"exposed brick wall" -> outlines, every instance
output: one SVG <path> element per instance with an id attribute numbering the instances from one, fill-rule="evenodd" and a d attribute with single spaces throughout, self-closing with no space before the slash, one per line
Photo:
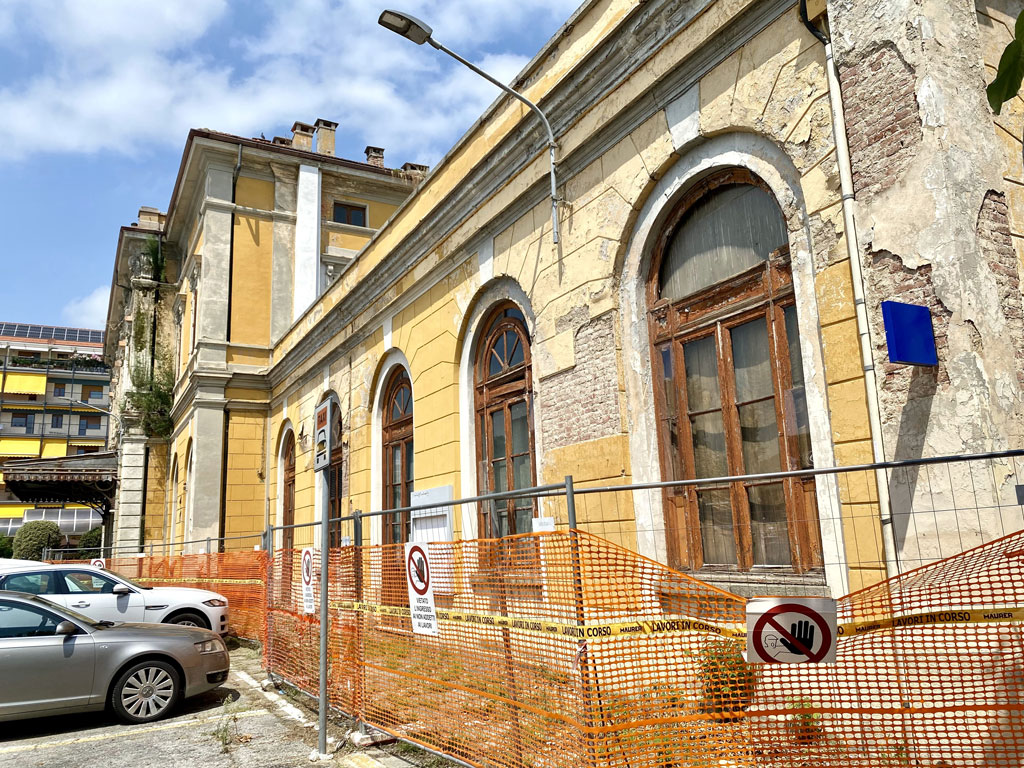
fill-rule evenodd
<path id="1" fill-rule="evenodd" d="M 1018 263 L 1010 231 L 1006 198 L 1001 192 L 989 191 L 986 195 L 979 213 L 977 228 L 978 242 L 982 257 L 991 271 L 998 291 L 1000 305 L 1015 354 L 1015 369 L 1020 386 L 1024 391 L 1024 306 L 1020 290 L 1020 279 Z"/>
<path id="2" fill-rule="evenodd" d="M 621 428 L 617 366 L 617 356 L 612 313 L 580 326 L 575 335 L 575 365 L 572 369 L 547 377 L 539 383 L 537 392 L 541 413 L 544 450 L 548 450 L 596 439 L 618 433 Z"/>
<path id="3" fill-rule="evenodd" d="M 857 194 L 872 195 L 889 187 L 896 182 L 913 157 L 915 147 L 920 144 L 923 136 L 915 90 L 915 74 L 891 44 L 885 44 L 840 68 L 840 78 L 844 100 L 855 190 Z"/>
<path id="4" fill-rule="evenodd" d="M 930 310 L 935 337 L 938 362 L 934 383 L 940 386 L 947 386 L 950 380 L 947 367 L 948 359 L 948 336 L 949 320 L 952 314 L 937 297 L 932 282 L 932 266 L 928 264 L 916 269 L 906 268 L 899 258 L 887 251 L 873 254 L 872 265 L 868 278 L 871 285 L 871 295 L 884 297 L 904 303 L 927 306 Z M 880 310 L 876 315 L 876 327 L 872 329 L 876 347 L 876 357 L 882 356 L 880 384 L 883 402 L 887 396 L 905 392 L 910 385 L 914 368 L 906 365 L 890 363 L 885 357 L 885 336 Z M 914 399 L 915 393 L 909 392 L 907 398 Z"/>

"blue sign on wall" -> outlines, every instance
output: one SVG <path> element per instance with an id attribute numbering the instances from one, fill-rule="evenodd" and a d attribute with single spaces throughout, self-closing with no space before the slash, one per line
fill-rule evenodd
<path id="1" fill-rule="evenodd" d="M 938 364 L 934 333 L 929 308 L 922 306 L 884 300 L 881 305 L 889 359 L 893 363 L 927 366 L 934 366 Z"/>

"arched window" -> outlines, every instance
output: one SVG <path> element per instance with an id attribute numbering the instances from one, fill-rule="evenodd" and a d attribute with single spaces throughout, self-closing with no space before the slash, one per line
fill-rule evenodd
<path id="1" fill-rule="evenodd" d="M 506 491 L 527 488 L 535 484 L 535 464 L 533 431 L 530 339 L 522 311 L 512 303 L 504 303 L 495 309 L 484 322 L 475 367 L 475 397 L 478 455 L 480 463 L 480 485 L 483 493 Z M 533 501 L 528 499 L 510 499 L 481 506 L 479 526 L 480 537 L 490 538 L 532 531 Z"/>
<path id="2" fill-rule="evenodd" d="M 173 542 L 177 534 L 179 506 L 178 501 L 179 488 L 178 477 L 178 457 L 176 453 L 171 460 L 171 478 L 169 486 L 170 490 L 170 511 L 167 530 L 165 537 L 165 542 Z M 170 555 L 172 550 L 164 548 L 166 553 Z"/>
<path id="3" fill-rule="evenodd" d="M 343 441 L 343 421 L 340 406 L 336 400 L 331 404 L 331 449 L 330 464 L 327 471 L 328 493 L 328 519 L 337 519 L 344 515 L 344 501 L 348 494 L 348 485 L 346 457 Z M 342 546 L 342 522 L 330 523 L 329 546 L 334 548 Z"/>
<path id="4" fill-rule="evenodd" d="M 708 178 L 687 195 L 666 226 L 656 248 L 648 288 L 649 324 L 652 343 L 662 471 L 666 479 L 710 478 L 775 472 L 812 466 L 802 366 L 785 220 L 772 194 L 761 181 L 745 171 L 735 170 Z M 776 480 L 705 484 L 666 491 L 670 557 L 675 566 L 749 570 L 758 567 L 785 567 L 799 572 L 821 565 L 821 548 L 815 513 L 813 480 Z"/>
<path id="5" fill-rule="evenodd" d="M 295 519 L 296 450 L 294 434 L 290 431 L 285 436 L 282 461 L 284 473 L 283 477 L 282 518 L 281 525 L 288 526 L 294 525 Z M 282 533 L 282 548 L 288 550 L 294 548 L 294 528 L 285 528 Z"/>
<path id="6" fill-rule="evenodd" d="M 413 486 L 414 469 L 413 422 L 413 403 L 411 383 L 405 367 L 397 366 L 389 377 L 383 402 L 383 497 L 385 510 L 410 506 L 410 496 Z M 410 541 L 410 516 L 407 511 L 384 515 L 384 544 L 395 544 Z"/>

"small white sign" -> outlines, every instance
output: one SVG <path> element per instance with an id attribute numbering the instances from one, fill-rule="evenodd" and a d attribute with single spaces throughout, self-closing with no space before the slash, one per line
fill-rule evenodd
<path id="1" fill-rule="evenodd" d="M 313 614 L 316 610 L 313 581 L 314 577 L 314 554 L 315 550 L 312 548 L 304 548 L 302 551 L 301 564 L 301 577 L 303 600 L 303 612 L 306 614 Z"/>
<path id="2" fill-rule="evenodd" d="M 405 543 L 405 553 L 408 594 L 413 633 L 435 636 L 438 634 L 438 628 L 430 565 L 425 546 L 417 543 Z"/>
<path id="3" fill-rule="evenodd" d="M 761 597 L 747 600 L 747 663 L 836 663 L 837 616 L 835 600 L 828 598 Z"/>
<path id="4" fill-rule="evenodd" d="M 95 558 L 91 560 L 91 565 L 96 568 L 105 569 L 106 565 L 105 558 Z"/>
<path id="5" fill-rule="evenodd" d="M 532 519 L 533 532 L 555 532 L 555 518 L 553 517 L 540 516 Z"/>
<path id="6" fill-rule="evenodd" d="M 451 502 L 453 498 L 453 485 L 445 485 L 437 487 L 411 491 L 410 498 L 410 506 L 435 505 L 427 508 L 412 510 L 410 514 L 412 529 L 411 541 L 425 543 L 431 541 L 448 541 L 452 539 L 451 522 Z"/>
<path id="7" fill-rule="evenodd" d="M 326 470 L 330 465 L 331 440 L 330 417 L 331 400 L 326 400 L 318 406 L 315 412 L 315 430 L 314 471 Z"/>

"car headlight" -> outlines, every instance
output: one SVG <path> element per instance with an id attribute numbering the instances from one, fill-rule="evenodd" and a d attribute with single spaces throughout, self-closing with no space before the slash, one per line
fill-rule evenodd
<path id="1" fill-rule="evenodd" d="M 219 638 L 213 638 L 208 640 L 197 642 L 194 644 L 199 654 L 208 654 L 222 652 L 226 652 L 226 647 L 223 641 Z"/>
<path id="2" fill-rule="evenodd" d="M 211 607 L 226 607 L 228 604 L 226 600 L 214 598 L 203 602 L 204 605 Z"/>

